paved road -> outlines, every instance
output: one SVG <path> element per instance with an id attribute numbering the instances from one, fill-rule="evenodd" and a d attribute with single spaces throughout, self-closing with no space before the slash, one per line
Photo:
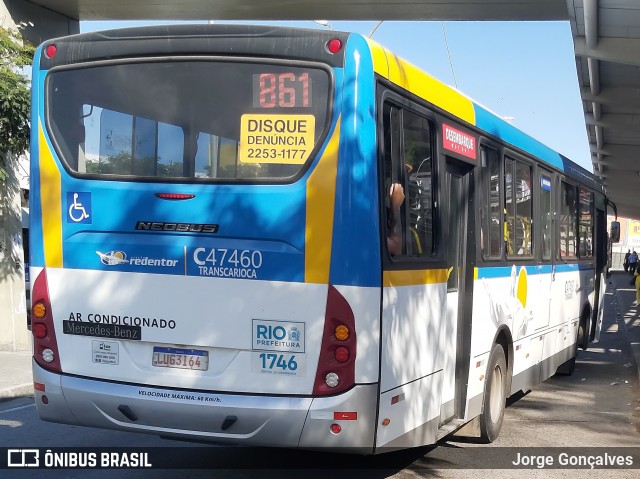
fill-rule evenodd
<path id="1" fill-rule="evenodd" d="M 606 313 L 601 342 L 579 356 L 575 373 L 570 377 L 555 376 L 511 404 L 507 409 L 501 436 L 490 447 L 450 440 L 441 442 L 437 447 L 367 458 L 330 454 L 264 449 L 243 449 L 209 448 L 209 453 L 222 468 L 209 471 L 141 470 L 116 471 L 112 470 L 83 471 L 77 470 L 37 471 L 37 477 L 74 478 L 122 478 L 145 477 L 157 479 L 181 477 L 188 478 L 307 478 L 385 478 L 412 479 L 419 477 L 468 478 L 472 474 L 491 474 L 492 478 L 533 477 L 554 477 L 571 478 L 587 474 L 591 477 L 637 478 L 640 470 L 597 470 L 593 471 L 530 469 L 514 471 L 506 469 L 471 471 L 457 467 L 477 468 L 488 467 L 501 459 L 515 457 L 513 448 L 557 447 L 556 453 L 569 448 L 602 447 L 613 448 L 634 446 L 640 448 L 640 395 L 638 385 L 638 373 L 629 348 L 627 335 L 640 330 L 640 309 L 632 304 L 635 294 L 623 274 L 613 274 L 606 298 Z M 175 443 L 152 436 L 45 423 L 37 419 L 31 396 L 0 403 L 0 447 L 140 447 L 168 446 L 190 447 L 184 443 Z M 34 471 L 4 470 L 1 475 L 5 479 L 16 477 L 34 477 Z M 180 456 L 180 449 L 172 453 Z"/>

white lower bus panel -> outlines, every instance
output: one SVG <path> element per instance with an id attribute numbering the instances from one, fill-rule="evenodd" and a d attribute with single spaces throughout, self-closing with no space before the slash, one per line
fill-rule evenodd
<path id="1" fill-rule="evenodd" d="M 287 397 L 225 394 L 187 391 L 124 384 L 56 374 L 43 369 L 34 362 L 34 382 L 44 384 L 45 392 L 36 391 L 36 407 L 41 418 L 47 421 L 134 432 L 148 433 L 178 439 L 210 442 L 219 444 L 337 450 L 346 449 L 350 452 L 372 453 L 375 424 L 377 385 L 359 385 L 338 396 L 323 398 Z M 331 424 L 339 424 L 342 430 L 336 434 L 331 431 Z M 336 413 L 347 413 L 348 419 L 337 419 Z M 47 397 L 47 405 L 42 400 L 43 394 Z"/>

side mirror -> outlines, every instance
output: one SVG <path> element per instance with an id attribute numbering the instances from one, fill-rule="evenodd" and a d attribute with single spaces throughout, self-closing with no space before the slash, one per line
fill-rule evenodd
<path id="1" fill-rule="evenodd" d="M 612 221 L 610 227 L 610 239 L 611 243 L 618 243 L 620 240 L 620 222 L 616 221 Z"/>

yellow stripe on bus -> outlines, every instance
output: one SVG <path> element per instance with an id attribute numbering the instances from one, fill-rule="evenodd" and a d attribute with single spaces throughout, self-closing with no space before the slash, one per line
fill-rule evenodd
<path id="1" fill-rule="evenodd" d="M 422 71 L 417 67 L 370 40 L 368 40 L 375 72 L 408 91 L 429 102 L 449 112 L 475 126 L 475 113 L 473 102 L 467 97 L 433 77 Z"/>
<path id="2" fill-rule="evenodd" d="M 413 286 L 414 285 L 431 284 L 446 283 L 448 274 L 446 269 L 432 269 L 430 270 L 406 270 L 400 271 L 396 270 L 383 272 L 383 286 L 386 287 Z"/>
<path id="3" fill-rule="evenodd" d="M 305 253 L 305 283 L 313 283 L 328 284 L 329 280 L 330 265 L 333 231 L 337 171 L 340 128 L 340 118 L 338 118 L 335 130 L 321 158 L 307 181 L 306 208 Z"/>
<path id="4" fill-rule="evenodd" d="M 42 223 L 45 265 L 47 267 L 62 267 L 62 250 L 61 177 L 44 134 L 42 126 L 39 122 L 39 144 L 40 152 L 39 156 L 40 188 Z"/>
<path id="5" fill-rule="evenodd" d="M 388 78 L 389 74 L 389 70 L 387 60 L 386 50 L 376 42 L 370 39 L 366 39 L 368 44 L 371 52 L 374 72 L 384 77 L 384 78 Z"/>

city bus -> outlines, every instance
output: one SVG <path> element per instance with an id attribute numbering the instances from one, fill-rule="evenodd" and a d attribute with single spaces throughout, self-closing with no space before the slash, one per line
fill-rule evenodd
<path id="1" fill-rule="evenodd" d="M 506 399 L 556 374 L 573 372 L 577 349 L 597 340 L 601 323 L 607 248 L 606 195 L 597 177 L 363 35 L 342 32 L 240 25 L 176 25 L 119 29 L 48 40 L 37 50 L 33 70 L 30 215 L 34 389 L 38 415 L 47 421 L 159 435 L 163 437 L 226 444 L 326 450 L 371 454 L 431 444 L 453 433 L 491 442 L 500 434 Z M 387 241 L 393 219 L 402 244 L 393 254 Z M 395 220 L 389 196 L 393 187 L 404 194 Z"/>

